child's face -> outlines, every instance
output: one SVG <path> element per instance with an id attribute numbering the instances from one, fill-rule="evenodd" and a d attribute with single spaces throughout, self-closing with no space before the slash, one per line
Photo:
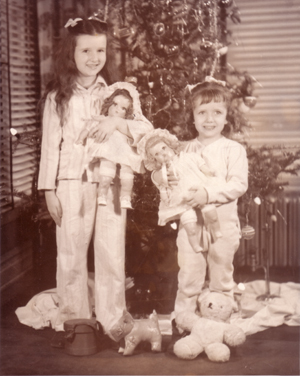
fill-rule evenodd
<path id="1" fill-rule="evenodd" d="M 109 108 L 108 111 L 108 116 L 114 116 L 119 117 L 125 119 L 127 110 L 129 108 L 130 104 L 130 100 L 122 95 L 116 95 L 118 96 L 114 97 L 113 102 Z"/>
<path id="2" fill-rule="evenodd" d="M 74 57 L 75 63 L 79 73 L 79 77 L 83 78 L 87 78 L 96 77 L 97 75 L 102 69 L 106 61 L 106 51 L 107 37 L 103 34 L 94 36 L 85 34 L 83 35 L 79 35 L 76 39 L 76 45 L 74 53 Z"/>
<path id="3" fill-rule="evenodd" d="M 164 164 L 168 165 L 170 161 L 174 158 L 175 154 L 173 150 L 167 145 L 166 145 L 163 141 L 158 143 L 152 147 L 148 150 L 149 153 L 160 166 Z"/>
<path id="4" fill-rule="evenodd" d="M 198 137 L 199 141 L 205 141 L 206 143 L 210 143 L 220 138 L 223 130 L 226 123 L 227 109 L 225 102 L 215 102 L 213 101 L 205 104 L 201 104 L 201 98 L 197 98 L 195 102 L 193 112 L 195 127 L 198 133 Z"/>

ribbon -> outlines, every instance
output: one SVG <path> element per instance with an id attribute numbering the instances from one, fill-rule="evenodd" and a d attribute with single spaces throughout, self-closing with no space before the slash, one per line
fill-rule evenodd
<path id="1" fill-rule="evenodd" d="M 77 19 L 72 20 L 74 19 L 69 19 L 65 25 L 64 27 L 67 28 L 70 26 L 72 27 L 76 26 L 79 21 L 82 21 L 82 18 L 75 18 Z"/>
<path id="2" fill-rule="evenodd" d="M 206 76 L 203 82 L 198 83 L 193 85 L 189 85 L 189 84 L 186 86 L 190 92 L 196 87 L 199 85 L 201 85 L 206 82 L 213 83 L 215 83 L 224 87 L 226 86 L 226 82 L 225 81 L 217 80 L 214 77 L 210 76 Z"/>

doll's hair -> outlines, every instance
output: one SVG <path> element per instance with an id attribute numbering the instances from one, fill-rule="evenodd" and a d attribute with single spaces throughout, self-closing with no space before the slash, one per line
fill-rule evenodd
<path id="1" fill-rule="evenodd" d="M 145 153 L 147 158 L 149 162 L 154 162 L 156 165 L 156 161 L 150 153 L 149 149 L 150 149 L 156 145 L 161 142 L 163 142 L 175 152 L 175 154 L 179 154 L 181 145 L 179 141 L 177 140 L 171 140 L 163 136 L 155 135 L 154 136 L 148 139 L 145 145 Z"/>
<path id="2" fill-rule="evenodd" d="M 66 27 L 66 35 L 60 41 L 57 49 L 54 54 L 54 78 L 48 85 L 46 89 L 45 98 L 49 92 L 55 92 L 56 109 L 60 118 L 61 126 L 64 123 L 67 111 L 69 101 L 74 92 L 76 85 L 76 79 L 78 75 L 78 70 L 74 58 L 74 54 L 78 36 L 83 35 L 89 35 L 93 36 L 102 35 L 107 35 L 107 25 L 106 23 L 94 18 L 82 19 L 75 24 L 77 25 Z M 107 69 L 106 70 L 107 62 L 101 71 L 101 75 L 109 84 L 109 79 Z"/>
<path id="3" fill-rule="evenodd" d="M 218 102 L 224 102 L 228 112 L 230 107 L 232 98 L 231 93 L 228 88 L 218 83 L 214 82 L 202 82 L 194 87 L 191 91 L 189 100 L 189 104 L 191 116 L 197 102 L 200 100 L 200 104 L 205 104 L 209 103 L 213 101 Z M 224 129 L 222 132 L 225 136 L 231 132 L 231 128 L 229 123 L 226 123 Z M 196 131 L 192 121 L 190 121 L 190 131 L 196 135 Z"/>
<path id="4" fill-rule="evenodd" d="M 132 119 L 133 117 L 133 99 L 130 94 L 128 90 L 124 89 L 116 89 L 109 97 L 105 99 L 102 106 L 101 113 L 103 115 L 108 116 L 108 113 L 109 109 L 113 103 L 115 97 L 120 96 L 122 96 L 126 98 L 131 102 L 126 110 L 125 119 Z"/>

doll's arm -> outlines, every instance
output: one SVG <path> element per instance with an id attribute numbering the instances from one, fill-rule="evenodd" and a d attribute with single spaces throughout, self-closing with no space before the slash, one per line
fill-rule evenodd
<path id="1" fill-rule="evenodd" d="M 87 138 L 89 133 L 89 130 L 86 128 L 84 128 L 80 133 L 76 141 L 75 140 L 75 144 L 79 144 L 83 145 Z"/>
<path id="2" fill-rule="evenodd" d="M 202 164 L 199 168 L 201 172 L 208 177 L 213 177 L 214 175 L 207 165 L 206 164 Z"/>

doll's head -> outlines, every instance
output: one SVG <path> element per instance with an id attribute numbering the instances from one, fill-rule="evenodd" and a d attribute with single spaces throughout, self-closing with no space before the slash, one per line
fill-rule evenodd
<path id="1" fill-rule="evenodd" d="M 190 107 L 193 118 L 194 136 L 199 136 L 199 134 L 206 138 L 219 136 L 222 134 L 226 136 L 230 133 L 230 127 L 227 121 L 227 116 L 231 101 L 231 94 L 229 90 L 226 86 L 226 83 L 222 81 L 218 81 L 211 78 L 211 81 L 205 81 L 193 86 L 190 92 Z"/>
<path id="2" fill-rule="evenodd" d="M 161 168 L 163 164 L 167 165 L 168 166 L 173 159 L 176 153 L 176 149 L 171 147 L 171 145 L 169 146 L 169 141 L 163 138 L 153 137 L 154 138 L 150 139 L 146 145 L 146 154 L 149 160 L 153 160 L 157 167 L 157 168 Z"/>
<path id="3" fill-rule="evenodd" d="M 176 136 L 170 134 L 167 130 L 163 129 L 156 129 L 147 134 L 139 143 L 137 147 L 139 154 L 141 154 L 143 158 L 146 168 L 151 171 L 152 170 L 161 168 L 162 164 L 167 164 L 172 160 L 175 155 L 179 153 L 180 148 L 180 144 Z"/>
<path id="4" fill-rule="evenodd" d="M 133 111 L 133 100 L 128 90 L 124 89 L 116 89 L 109 97 L 104 100 L 102 107 L 101 114 L 107 116 L 115 116 L 120 117 L 126 119 L 132 119 Z"/>

